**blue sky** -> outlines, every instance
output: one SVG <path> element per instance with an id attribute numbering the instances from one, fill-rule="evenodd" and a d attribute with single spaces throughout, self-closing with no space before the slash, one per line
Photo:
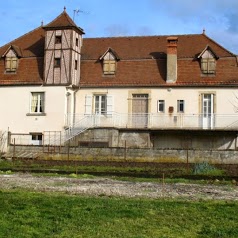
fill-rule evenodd
<path id="1" fill-rule="evenodd" d="M 65 6 L 67 12 L 75 21 L 77 25 L 84 29 L 86 34 L 85 37 L 128 36 L 141 35 L 164 35 L 187 34 L 200 34 L 205 29 L 207 35 L 233 53 L 238 54 L 238 0 L 155 0 L 58 0 L 42 0 L 38 1 L 26 0 L 9 0 L 1 2 L 0 41 L 1 46 L 41 25 L 42 20 L 46 25 L 60 14 Z M 78 14 L 73 10 L 81 10 Z"/>

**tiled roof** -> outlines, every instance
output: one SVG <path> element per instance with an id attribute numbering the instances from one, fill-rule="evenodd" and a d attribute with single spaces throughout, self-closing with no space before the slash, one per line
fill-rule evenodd
<path id="1" fill-rule="evenodd" d="M 84 38 L 82 50 L 80 87 L 132 87 L 169 86 L 166 83 L 166 73 L 167 39 L 168 36 L 140 36 L 138 37 L 120 37 L 98 38 Z M 178 78 L 175 86 L 219 86 L 238 85 L 238 69 L 236 56 L 215 42 L 204 34 L 193 34 L 191 35 L 176 35 L 178 38 Z M 42 26 L 8 43 L 0 48 L 0 57 L 12 46 L 21 56 L 17 74 L 5 74 L 4 59 L 0 59 L 0 85 L 21 84 L 43 84 L 43 78 L 44 55 L 45 33 L 45 28 L 69 27 L 83 32 L 81 28 L 77 27 L 65 11 L 54 20 L 44 27 Z M 219 59 L 217 60 L 216 75 L 211 77 L 202 77 L 199 62 L 197 58 L 202 51 L 208 46 L 216 55 Z M 108 49 L 112 49 L 117 54 L 118 58 L 116 73 L 114 76 L 104 76 L 102 70 L 102 63 L 99 59 Z"/>
<path id="2" fill-rule="evenodd" d="M 85 38 L 84 41 L 82 51 L 82 59 L 98 59 L 109 47 L 113 49 L 118 55 L 122 59 L 141 59 L 162 58 L 166 58 L 167 46 L 167 36 L 141 36 L 137 37 L 122 37 L 100 38 Z M 208 37 L 204 34 L 194 34 L 192 35 L 176 35 L 178 38 L 178 58 L 193 58 L 198 55 L 204 50 L 207 45 L 215 52 L 217 56 L 222 57 L 226 57 L 233 56 L 233 54 L 222 47 Z"/>
<path id="3" fill-rule="evenodd" d="M 166 68 L 167 36 L 144 36 L 140 37 L 123 37 L 101 38 L 85 38 L 82 50 L 81 74 L 80 87 L 121 87 L 126 86 L 130 87 L 169 86 L 166 82 Z M 238 69 L 236 56 L 215 42 L 204 34 L 192 35 L 177 35 L 178 39 L 178 75 L 177 82 L 172 86 L 217 86 L 234 84 L 238 85 Z M 197 58 L 202 51 L 208 47 L 219 57 L 216 69 L 216 75 L 205 77 L 201 73 L 200 63 Z M 104 76 L 102 70 L 102 62 L 98 60 L 104 53 L 110 46 L 118 55 L 120 60 L 117 64 L 117 68 L 115 76 Z"/>
<path id="4" fill-rule="evenodd" d="M 84 34 L 83 29 L 77 26 L 74 22 L 69 16 L 66 12 L 67 11 L 63 11 L 58 17 L 51 22 L 45 26 L 43 27 L 46 28 L 56 28 L 67 27 L 74 28 L 79 31 L 83 34 Z"/>

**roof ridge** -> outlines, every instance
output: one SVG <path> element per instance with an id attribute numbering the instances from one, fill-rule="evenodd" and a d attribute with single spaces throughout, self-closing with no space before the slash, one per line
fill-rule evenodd
<path id="1" fill-rule="evenodd" d="M 194 36 L 203 35 L 201 34 L 168 34 L 164 35 L 140 35 L 142 36 L 137 35 L 123 36 L 110 36 L 112 37 L 108 36 L 94 37 L 84 37 L 84 39 L 104 39 L 119 38 L 138 38 L 153 37 L 163 37 L 176 36 L 180 37 L 178 36 Z"/>

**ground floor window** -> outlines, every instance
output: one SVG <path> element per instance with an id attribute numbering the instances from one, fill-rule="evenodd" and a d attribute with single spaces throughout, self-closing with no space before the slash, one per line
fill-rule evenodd
<path id="1" fill-rule="evenodd" d="M 31 133 L 31 144 L 36 145 L 42 145 L 43 135 L 40 133 Z"/>

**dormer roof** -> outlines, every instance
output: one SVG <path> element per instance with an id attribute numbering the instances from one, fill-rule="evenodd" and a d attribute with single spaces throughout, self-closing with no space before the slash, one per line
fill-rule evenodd
<path id="1" fill-rule="evenodd" d="M 120 60 L 119 56 L 117 54 L 113 49 L 109 47 L 105 52 L 99 59 L 99 60 L 103 60 L 107 53 L 111 53 L 115 58 L 117 61 Z"/>
<path id="2" fill-rule="evenodd" d="M 17 57 L 22 57 L 22 53 L 21 48 L 15 45 L 10 45 L 7 49 L 3 54 L 2 57 L 5 57 L 10 50 L 13 50 Z"/>
<path id="3" fill-rule="evenodd" d="M 207 45 L 203 51 L 198 55 L 198 59 L 202 57 L 206 51 L 208 51 L 212 54 L 214 58 L 218 59 L 219 58 L 209 45 Z"/>

